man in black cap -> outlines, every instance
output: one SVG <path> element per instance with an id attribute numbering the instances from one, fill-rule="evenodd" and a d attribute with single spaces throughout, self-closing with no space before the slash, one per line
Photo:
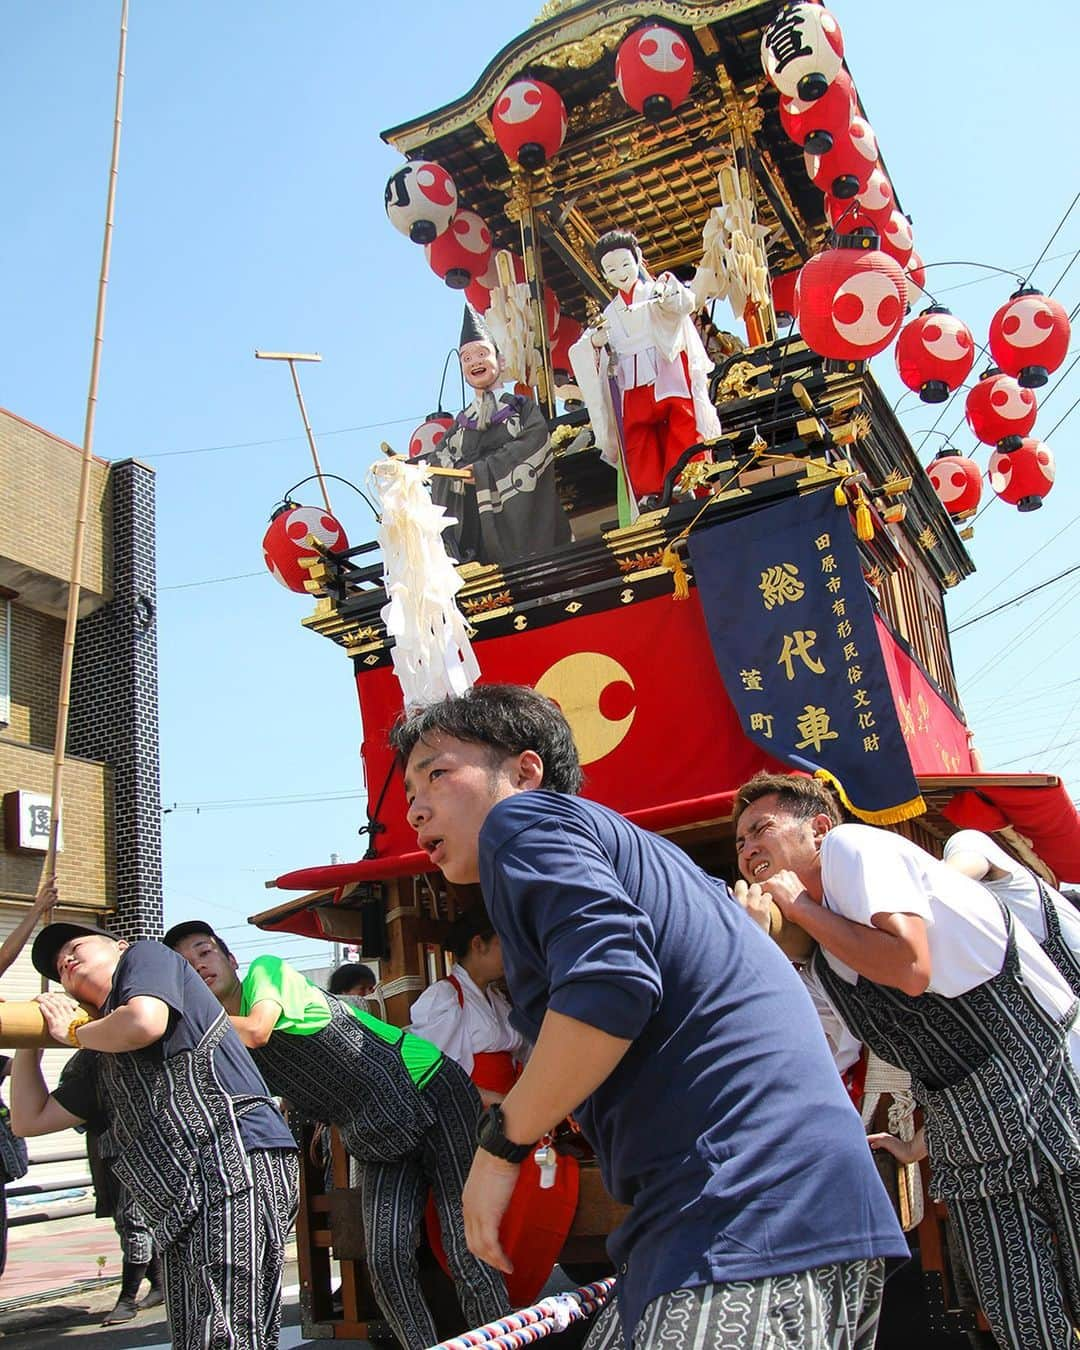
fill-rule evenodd
<path id="1" fill-rule="evenodd" d="M 426 459 L 439 467 L 471 469 L 472 481 L 436 476 L 431 483 L 432 499 L 459 522 L 444 533 L 448 551 L 459 561 L 506 562 L 546 552 L 571 541 L 570 526 L 558 496 L 553 455 L 546 419 L 537 404 L 526 395 L 499 393 L 505 364 L 483 319 L 471 305 L 466 305 L 459 346 L 459 356 L 464 377 L 477 396 L 457 417 L 452 428 Z"/>
<path id="2" fill-rule="evenodd" d="M 296 1209 L 297 1166 L 294 1142 L 263 1081 L 216 999 L 183 959 L 157 942 L 125 943 L 95 926 L 54 922 L 40 932 L 31 951 L 34 967 L 49 980 L 58 979 L 64 990 L 38 996 L 48 1029 L 56 1041 L 97 1055 L 97 1072 L 116 1148 L 115 1171 L 145 1215 L 161 1252 L 172 1341 L 180 1350 L 275 1350 L 280 1323 L 280 1285 L 285 1243 Z M 50 1095 L 41 1073 L 40 1051 L 19 1050 L 13 1074 L 13 1122 L 19 1134 L 31 1136 L 69 1128 L 92 1115 L 96 1104 Z"/>

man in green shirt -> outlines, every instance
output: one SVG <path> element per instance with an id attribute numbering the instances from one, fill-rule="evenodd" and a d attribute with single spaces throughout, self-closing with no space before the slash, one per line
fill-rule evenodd
<path id="1" fill-rule="evenodd" d="M 509 1307 L 503 1276 L 467 1251 L 460 1195 L 472 1160 L 481 1100 L 462 1068 L 429 1043 L 323 992 L 278 956 L 257 956 L 241 981 L 235 958 L 209 925 L 193 920 L 170 928 L 163 941 L 183 956 L 220 1001 L 271 1088 L 310 1118 L 337 1126 L 351 1155 L 360 1163 L 363 1216 L 368 1263 L 376 1299 L 405 1350 L 422 1350 L 440 1340 L 418 1281 L 416 1254 L 428 1189 L 434 1192 L 446 1251 L 468 1326 L 483 1325 L 504 1315 Z"/>

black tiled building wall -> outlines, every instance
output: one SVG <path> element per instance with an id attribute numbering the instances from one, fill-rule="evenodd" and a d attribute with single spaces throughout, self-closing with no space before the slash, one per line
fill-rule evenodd
<path id="1" fill-rule="evenodd" d="M 70 754 L 107 762 L 113 769 L 114 793 L 113 827 L 116 911 L 109 924 L 116 935 L 129 940 L 160 937 L 163 930 L 159 737 L 156 624 L 155 479 L 153 469 L 131 458 L 112 464 L 110 472 L 112 523 L 112 601 L 77 624 L 68 743 Z"/>

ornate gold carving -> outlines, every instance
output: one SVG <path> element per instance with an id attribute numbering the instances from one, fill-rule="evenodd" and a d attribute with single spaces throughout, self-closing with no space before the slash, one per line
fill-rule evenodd
<path id="1" fill-rule="evenodd" d="M 960 579 L 958 573 L 954 570 L 949 570 L 942 578 L 943 583 L 946 588 L 950 588 L 954 587 L 958 584 Z"/>
<path id="2" fill-rule="evenodd" d="M 728 370 L 721 381 L 716 395 L 720 401 L 729 401 L 750 396 L 754 391 L 752 383 L 759 373 L 759 368 L 750 362 L 736 362 Z"/>
<path id="3" fill-rule="evenodd" d="M 875 589 L 879 589 L 883 584 L 885 580 L 885 574 L 883 570 L 880 566 L 873 566 L 864 573 L 865 581 Z"/>
<path id="4" fill-rule="evenodd" d="M 712 466 L 701 460 L 694 460 L 687 464 L 680 475 L 677 484 L 678 491 L 684 493 L 693 493 L 711 479 L 710 470 Z"/>
<path id="5" fill-rule="evenodd" d="M 504 208 L 505 215 L 510 221 L 518 222 L 531 210 L 533 197 L 531 184 L 528 175 L 516 165 L 511 168 L 511 178 L 507 201 Z"/>
<path id="6" fill-rule="evenodd" d="M 497 593 L 490 593 L 474 599 L 462 599 L 461 608 L 467 616 L 484 613 L 510 605 L 513 597 L 508 589 Z"/>
<path id="7" fill-rule="evenodd" d="M 568 115 L 567 138 L 572 141 L 584 131 L 626 116 L 626 105 L 613 89 L 605 89 L 589 101 L 578 105 Z"/>
<path id="8" fill-rule="evenodd" d="M 526 616 L 519 614 L 513 619 L 513 627 L 518 631 L 522 631 L 528 626 L 528 620 Z"/>
<path id="9" fill-rule="evenodd" d="M 568 603 L 564 608 L 566 613 L 573 615 L 577 614 L 583 607 L 582 603 L 576 600 Z"/>
<path id="10" fill-rule="evenodd" d="M 620 601 L 624 604 L 630 604 L 634 599 L 634 591 L 630 588 L 626 588 L 620 594 Z"/>
<path id="11" fill-rule="evenodd" d="M 860 411 L 853 416 L 850 421 L 851 433 L 854 440 L 858 441 L 866 438 L 870 433 L 872 426 L 870 415 L 864 411 Z"/>
<path id="12" fill-rule="evenodd" d="M 920 547 L 927 551 L 931 550 L 937 546 L 939 541 L 936 532 L 930 527 L 926 525 L 917 537 L 917 541 Z"/>
<path id="13" fill-rule="evenodd" d="M 378 663 L 380 659 L 379 655 L 375 654 L 371 654 L 364 658 L 364 664 L 370 667 Z"/>
<path id="14" fill-rule="evenodd" d="M 544 55 L 543 64 L 554 69 L 586 70 L 597 63 L 607 53 L 615 50 L 619 42 L 635 20 L 627 19 L 611 25 L 581 39 L 564 45 Z"/>
<path id="15" fill-rule="evenodd" d="M 629 556 L 619 557 L 617 561 L 620 571 L 624 573 L 633 573 L 659 566 L 661 562 L 663 550 L 658 549 L 652 552 L 639 552 Z"/>
<path id="16" fill-rule="evenodd" d="M 538 13 L 532 21 L 534 26 L 553 18 L 574 6 L 580 0 L 546 0 Z"/>

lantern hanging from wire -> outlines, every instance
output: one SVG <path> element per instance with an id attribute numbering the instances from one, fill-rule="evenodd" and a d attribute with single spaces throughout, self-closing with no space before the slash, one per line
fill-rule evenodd
<path id="1" fill-rule="evenodd" d="M 856 109 L 854 85 L 846 71 L 841 68 L 823 96 L 819 99 L 807 102 L 799 98 L 782 95 L 779 100 L 779 114 L 781 123 L 787 136 L 797 145 L 816 155 L 821 155 L 832 149 L 835 139 L 846 132 Z"/>
<path id="2" fill-rule="evenodd" d="M 288 589 L 298 593 L 320 593 L 310 580 L 310 572 L 300 560 L 318 557 L 321 551 L 339 552 L 349 547 L 344 529 L 334 516 L 322 508 L 306 507 L 289 500 L 275 509 L 263 539 L 264 562 L 275 579 Z M 322 546 L 321 550 L 313 545 L 312 540 Z"/>
<path id="3" fill-rule="evenodd" d="M 763 33 L 761 44 L 762 67 L 768 79 L 783 94 L 810 102 L 822 97 L 841 69 L 844 49 L 841 29 L 834 16 L 822 6 L 814 3 L 796 3 L 785 6 Z"/>
<path id="4" fill-rule="evenodd" d="M 879 227 L 874 220 L 859 204 L 857 199 L 839 199 L 827 191 L 824 196 L 824 206 L 826 217 L 837 233 L 850 234 L 863 230 L 879 233 Z"/>
<path id="5" fill-rule="evenodd" d="M 965 416 L 969 427 L 979 441 L 1006 451 L 1017 449 L 1023 438 L 1029 435 L 1036 421 L 1038 410 L 1036 396 L 1032 390 L 1023 388 L 1014 377 L 1004 374 L 999 368 L 990 366 L 967 395 L 965 403 Z"/>
<path id="6" fill-rule="evenodd" d="M 937 403 L 946 401 L 951 392 L 960 387 L 970 371 L 975 359 L 975 345 L 970 328 L 943 306 L 934 303 L 906 325 L 900 333 L 895 350 L 897 370 L 901 380 L 908 388 L 918 393 L 922 402 Z"/>
<path id="7" fill-rule="evenodd" d="M 799 269 L 785 273 L 770 275 L 771 297 L 777 324 L 781 327 L 786 328 L 794 325 L 797 315 L 796 292 L 799 274 Z"/>
<path id="8" fill-rule="evenodd" d="M 1068 314 L 1059 302 L 1031 287 L 1023 287 L 998 309 L 990 324 L 989 344 L 993 360 L 1005 372 L 1016 377 L 1020 385 L 1026 388 L 1039 388 L 1061 364 L 1067 352 L 1070 339 L 1070 324 Z"/>
<path id="9" fill-rule="evenodd" d="M 900 264 L 878 248 L 878 237 L 871 232 L 839 236 L 834 246 L 812 257 L 800 270 L 795 294 L 801 335 L 809 348 L 827 359 L 826 370 L 858 372 L 866 361 L 887 347 L 901 327 L 906 309 L 906 285 Z"/>
<path id="10" fill-rule="evenodd" d="M 1052 488 L 1055 477 L 1054 457 L 1048 446 L 1035 438 L 1025 437 L 1017 448 L 1006 451 L 996 449 L 990 460 L 988 474 L 990 485 L 999 498 L 1025 512 L 1039 509 Z"/>
<path id="11" fill-rule="evenodd" d="M 908 281 L 909 300 L 912 299 L 914 289 L 925 293 L 925 265 L 922 258 L 916 251 L 912 251 L 904 268 L 905 276 Z"/>
<path id="12" fill-rule="evenodd" d="M 425 248 L 430 267 L 452 288 L 463 290 L 486 271 L 492 255 L 492 236 L 485 222 L 474 212 L 467 210 L 457 210 L 447 230 Z"/>
<path id="13" fill-rule="evenodd" d="M 880 226 L 881 248 L 897 260 L 902 268 L 906 267 L 914 250 L 914 236 L 911 222 L 898 210 L 893 210 Z"/>
<path id="14" fill-rule="evenodd" d="M 457 209 L 457 191 L 453 178 L 441 165 L 428 161 L 414 161 L 406 164 L 388 179 L 385 190 L 384 199 L 386 212 L 391 224 L 417 244 L 428 245 L 447 229 Z"/>
<path id="15" fill-rule="evenodd" d="M 492 127 L 496 141 L 507 159 L 531 171 L 539 169 L 558 152 L 564 141 L 567 125 L 567 111 L 561 96 L 552 86 L 540 80 L 521 78 L 508 85 L 497 99 L 491 115 Z"/>
<path id="16" fill-rule="evenodd" d="M 653 122 L 668 116 L 689 97 L 694 75 L 693 55 L 685 37 L 676 30 L 660 25 L 652 24 L 632 31 L 622 42 L 618 50 L 615 67 L 616 84 L 622 97 L 630 107 Z"/>
<path id="17" fill-rule="evenodd" d="M 408 454 L 411 460 L 431 453 L 439 444 L 454 425 L 454 417 L 450 414 L 440 409 L 430 415 L 413 431 L 409 441 Z"/>
<path id="18" fill-rule="evenodd" d="M 936 493 L 952 519 L 957 521 L 967 519 L 977 510 L 982 494 L 982 472 L 973 459 L 960 455 L 953 447 L 945 447 L 933 460 L 926 471 Z"/>
<path id="19" fill-rule="evenodd" d="M 856 200 L 863 212 L 869 216 L 876 223 L 879 230 L 896 208 L 895 194 L 890 181 L 879 163 L 874 167 L 866 184 L 856 195 Z"/>

